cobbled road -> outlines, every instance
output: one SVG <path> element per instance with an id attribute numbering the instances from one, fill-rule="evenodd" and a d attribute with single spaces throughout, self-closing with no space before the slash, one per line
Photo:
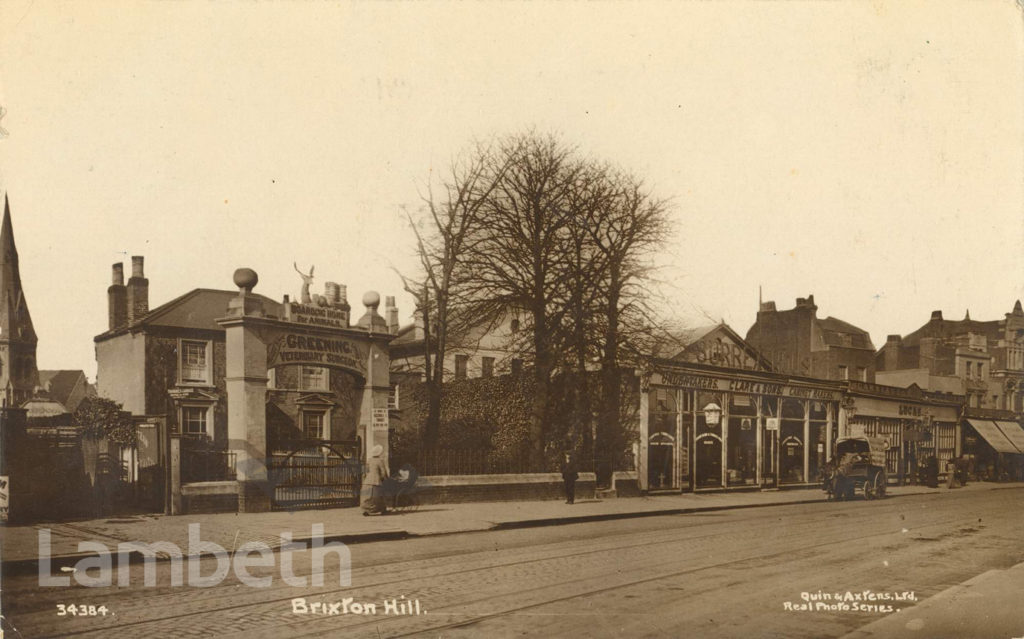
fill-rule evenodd
<path id="1" fill-rule="evenodd" d="M 340 586 L 337 560 L 326 560 L 323 587 L 294 587 L 283 582 L 279 554 L 273 566 L 249 569 L 252 575 L 272 577 L 269 588 L 245 586 L 232 572 L 219 584 L 208 588 L 170 585 L 171 564 L 160 561 L 156 586 L 144 587 L 144 566 L 131 565 L 129 587 L 39 587 L 37 575 L 4 579 L 2 595 L 6 637 L 391 637 L 414 636 L 447 637 L 838 637 L 899 608 L 994 568 L 1006 568 L 1024 560 L 1024 486 L 987 491 L 909 496 L 870 502 L 816 503 L 506 531 L 447 535 L 351 546 L 351 586 Z M 58 615 L 61 605 L 106 607 L 106 616 Z M 798 606 L 819 596 L 831 607 L 839 594 L 847 609 L 802 610 Z M 310 577 L 311 554 L 291 552 L 296 576 Z M 217 567 L 214 559 L 201 561 L 201 575 L 211 575 Z M 330 511 L 324 511 L 324 523 L 330 532 Z M 428 511 L 401 516 L 428 517 Z M 390 600 L 405 606 L 384 607 Z"/>

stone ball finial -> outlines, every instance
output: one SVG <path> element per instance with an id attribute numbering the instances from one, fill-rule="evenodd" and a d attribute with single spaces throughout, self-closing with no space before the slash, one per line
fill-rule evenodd
<path id="1" fill-rule="evenodd" d="M 379 306 L 380 302 L 380 295 L 375 291 L 368 291 L 363 295 L 362 300 L 363 305 L 371 309 L 375 309 Z"/>
<path id="2" fill-rule="evenodd" d="M 252 268 L 240 268 L 235 270 L 233 277 L 234 284 L 239 287 L 241 292 L 248 293 L 258 284 L 258 275 Z"/>

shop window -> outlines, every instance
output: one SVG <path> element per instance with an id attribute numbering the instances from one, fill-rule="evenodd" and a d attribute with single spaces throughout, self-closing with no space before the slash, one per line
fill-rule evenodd
<path id="1" fill-rule="evenodd" d="M 329 389 L 328 369 L 323 367 L 307 366 L 302 366 L 300 378 L 300 390 L 325 391 Z"/>
<path id="2" fill-rule="evenodd" d="M 184 406 L 181 410 L 181 431 L 183 435 L 187 437 L 196 438 L 208 436 L 207 420 L 208 410 L 206 407 L 198 406 Z"/>
<path id="3" fill-rule="evenodd" d="M 468 356 L 464 355 L 455 355 L 455 377 L 458 379 L 463 379 L 467 377 Z"/>
<path id="4" fill-rule="evenodd" d="M 210 384 L 208 348 L 208 342 L 198 341 L 182 340 L 179 344 L 180 362 L 179 360 L 180 382 L 186 384 Z"/>
<path id="5" fill-rule="evenodd" d="M 681 394 L 682 400 L 680 407 L 680 411 L 686 413 L 692 413 L 694 409 L 694 396 L 693 391 L 683 390 Z"/>
<path id="6" fill-rule="evenodd" d="M 492 377 L 494 372 L 494 367 L 495 357 L 482 357 L 482 371 L 481 376 L 487 378 Z"/>
<path id="7" fill-rule="evenodd" d="M 388 399 L 388 408 L 392 410 L 399 410 L 399 386 L 395 383 L 390 384 Z"/>
<path id="8" fill-rule="evenodd" d="M 324 426 L 326 411 L 302 411 L 302 428 L 304 437 L 308 439 L 323 439 L 324 431 Z"/>
<path id="9" fill-rule="evenodd" d="M 730 397 L 730 406 L 729 411 L 730 415 L 740 415 L 755 416 L 758 412 L 753 397 L 747 395 L 735 394 Z"/>

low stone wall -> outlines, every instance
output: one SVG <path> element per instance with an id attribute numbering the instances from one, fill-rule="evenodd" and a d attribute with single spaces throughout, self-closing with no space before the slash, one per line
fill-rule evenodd
<path id="1" fill-rule="evenodd" d="M 641 491 L 639 483 L 637 471 L 615 471 L 613 475 L 612 487 L 615 491 L 616 497 L 637 497 L 641 495 Z"/>
<path id="2" fill-rule="evenodd" d="M 215 482 L 202 482 L 181 484 L 182 514 L 215 513 L 239 512 L 238 481 L 217 481 Z"/>
<path id="3" fill-rule="evenodd" d="M 419 478 L 416 485 L 419 504 L 461 503 L 466 502 L 564 499 L 564 483 L 559 473 L 538 473 L 534 474 L 425 476 Z M 594 498 L 596 478 L 593 472 L 582 472 L 576 483 L 576 499 Z"/>

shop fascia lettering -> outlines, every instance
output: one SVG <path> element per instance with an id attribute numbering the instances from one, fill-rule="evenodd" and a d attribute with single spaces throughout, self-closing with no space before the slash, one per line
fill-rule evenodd
<path id="1" fill-rule="evenodd" d="M 785 396 L 806 399 L 829 401 L 837 399 L 837 392 L 824 389 L 790 386 L 783 384 L 756 381 L 752 380 L 716 378 L 704 376 L 669 373 L 663 373 L 661 377 L 664 384 L 673 386 L 703 390 L 724 391 L 775 396 Z"/>
<path id="2" fill-rule="evenodd" d="M 339 366 L 362 372 L 365 366 L 358 346 L 347 340 L 334 338 L 310 336 L 292 333 L 287 333 L 278 340 L 276 347 L 271 349 L 272 355 L 267 359 L 270 366 L 282 364 L 310 364 L 314 365 Z"/>

